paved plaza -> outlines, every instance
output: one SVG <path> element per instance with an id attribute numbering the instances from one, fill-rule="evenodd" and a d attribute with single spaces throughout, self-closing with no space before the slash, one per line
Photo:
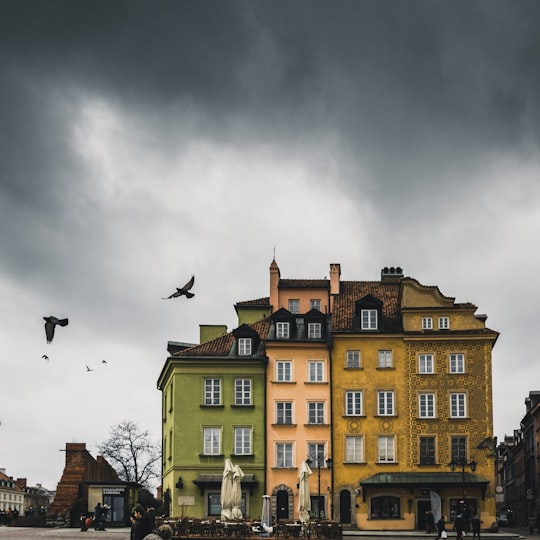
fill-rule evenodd
<path id="1" fill-rule="evenodd" d="M 74 540 L 130 540 L 130 528 L 112 528 L 105 531 L 96 531 L 92 529 L 84 532 L 77 528 L 33 528 L 0 526 L 0 540 L 45 539 Z M 359 538 L 377 538 L 381 540 L 409 540 L 413 539 L 420 540 L 435 540 L 434 536 L 417 531 L 396 532 L 390 531 L 368 531 L 346 530 L 343 535 L 345 540 Z M 485 533 L 481 534 L 481 540 L 540 540 L 540 534 L 535 533 L 531 536 L 527 528 L 521 529 L 502 529 L 497 533 Z M 449 540 L 455 540 L 455 533 L 450 532 L 448 536 Z M 472 540 L 472 535 L 468 535 L 466 540 Z"/>

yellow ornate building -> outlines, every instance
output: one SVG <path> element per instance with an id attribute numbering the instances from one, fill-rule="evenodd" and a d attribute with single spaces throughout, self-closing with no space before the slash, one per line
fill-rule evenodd
<path id="1" fill-rule="evenodd" d="M 426 511 L 439 509 L 447 521 L 454 520 L 457 513 L 479 514 L 485 528 L 495 522 L 493 426 L 491 367 L 491 352 L 499 334 L 485 327 L 486 316 L 475 314 L 476 307 L 470 303 L 460 304 L 445 296 L 435 286 L 423 286 L 413 279 L 404 277 L 400 268 L 385 268 L 377 282 L 343 282 L 334 276 L 336 293 L 332 315 L 332 376 L 334 477 L 333 486 L 337 520 L 365 529 L 424 529 Z"/>

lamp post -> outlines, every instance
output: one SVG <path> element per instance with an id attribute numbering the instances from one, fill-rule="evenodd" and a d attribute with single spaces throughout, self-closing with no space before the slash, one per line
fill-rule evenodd
<path id="1" fill-rule="evenodd" d="M 317 467 L 318 479 L 317 518 L 321 520 L 321 467 L 325 461 L 326 465 L 326 468 L 331 470 L 333 461 L 331 457 L 329 457 L 324 461 L 324 456 L 321 452 L 315 456 L 309 455 L 306 460 L 306 464 L 310 465 L 314 462 Z"/>
<path id="2" fill-rule="evenodd" d="M 473 458 L 469 463 L 465 457 L 460 457 L 458 458 L 453 458 L 449 465 L 452 471 L 455 471 L 458 466 L 462 467 L 461 468 L 462 480 L 462 502 L 465 509 L 465 467 L 468 465 L 473 473 L 476 469 L 477 465 Z"/>

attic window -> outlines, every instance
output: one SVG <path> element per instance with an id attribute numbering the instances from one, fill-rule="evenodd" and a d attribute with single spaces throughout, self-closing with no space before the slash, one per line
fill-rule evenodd
<path id="1" fill-rule="evenodd" d="M 375 330 L 378 328 L 377 321 L 377 309 L 361 309 L 361 330 Z"/>
<path id="2" fill-rule="evenodd" d="M 238 341 L 238 354 L 242 356 L 249 355 L 253 354 L 252 353 L 252 339 L 250 338 L 239 338 Z"/>
<path id="3" fill-rule="evenodd" d="M 290 326 L 288 322 L 277 322 L 276 325 L 276 337 L 279 339 L 288 339 L 290 334 L 289 330 Z"/>
<path id="4" fill-rule="evenodd" d="M 320 339 L 321 337 L 321 323 L 308 323 L 308 338 L 311 339 Z"/>

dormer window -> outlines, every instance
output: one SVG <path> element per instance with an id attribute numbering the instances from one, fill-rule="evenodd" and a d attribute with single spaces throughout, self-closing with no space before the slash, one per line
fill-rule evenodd
<path id="1" fill-rule="evenodd" d="M 308 323 L 308 338 L 311 339 L 320 339 L 321 337 L 321 323 Z"/>
<path id="2" fill-rule="evenodd" d="M 260 339 L 256 331 L 247 324 L 244 324 L 232 331 L 236 341 L 236 354 L 239 356 L 249 356 L 257 352 L 259 347 Z"/>
<path id="3" fill-rule="evenodd" d="M 238 341 L 238 354 L 242 356 L 249 355 L 253 354 L 252 353 L 252 339 L 250 338 L 239 338 Z"/>
<path id="4" fill-rule="evenodd" d="M 290 324 L 287 322 L 277 322 L 276 325 L 276 337 L 279 339 L 288 339 L 290 336 Z"/>
<path id="5" fill-rule="evenodd" d="M 377 310 L 373 309 L 361 309 L 361 330 L 375 330 L 378 328 L 377 321 Z"/>
<path id="6" fill-rule="evenodd" d="M 354 325 L 357 330 L 364 331 L 376 331 L 381 330 L 384 326 L 382 314 L 382 309 L 383 305 L 382 301 L 370 294 L 368 294 L 355 302 L 355 306 Z"/>

